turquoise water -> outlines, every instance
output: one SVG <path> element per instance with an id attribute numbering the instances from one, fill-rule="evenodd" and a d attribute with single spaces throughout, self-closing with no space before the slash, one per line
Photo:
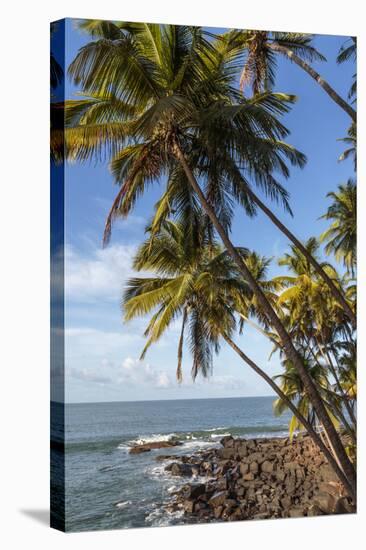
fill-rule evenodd
<path id="1" fill-rule="evenodd" d="M 288 415 L 277 418 L 272 413 L 273 397 L 241 398 L 110 403 L 70 404 L 65 406 L 65 431 L 66 435 L 65 458 L 66 484 L 66 531 L 78 531 L 155 526 L 184 523 L 185 518 L 165 512 L 162 508 L 178 485 L 188 481 L 171 477 L 164 469 L 164 464 L 156 461 L 155 457 L 160 454 L 189 454 L 196 450 L 216 446 L 223 435 L 230 434 L 246 438 L 262 436 L 281 436 L 287 433 Z M 183 442 L 182 446 L 169 449 L 163 449 L 137 455 L 129 455 L 129 448 L 136 442 L 176 438 Z"/>

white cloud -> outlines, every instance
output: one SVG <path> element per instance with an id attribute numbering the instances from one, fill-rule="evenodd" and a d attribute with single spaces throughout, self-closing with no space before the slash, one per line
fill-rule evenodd
<path id="1" fill-rule="evenodd" d="M 169 388 L 174 386 L 174 382 L 167 372 L 161 369 L 158 369 L 147 363 L 131 357 L 126 357 L 121 365 L 117 381 L 119 384 L 146 385 L 155 388 Z"/>
<path id="2" fill-rule="evenodd" d="M 127 278 L 133 275 L 132 264 L 132 260 L 137 248 L 132 245 L 112 245 L 104 249 L 96 249 L 88 256 L 82 254 L 68 244 L 65 248 L 65 293 L 68 298 L 78 302 L 93 302 L 99 300 L 114 300 L 118 303 L 120 301 L 122 288 Z"/>
<path id="3" fill-rule="evenodd" d="M 104 385 L 105 384 L 109 384 L 113 383 L 113 379 L 109 376 L 105 376 L 97 372 L 91 371 L 85 368 L 80 369 L 71 368 L 69 371 L 69 377 L 82 381 L 93 382 Z"/>

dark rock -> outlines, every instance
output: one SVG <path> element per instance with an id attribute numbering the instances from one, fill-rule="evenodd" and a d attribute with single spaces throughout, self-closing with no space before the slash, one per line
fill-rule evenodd
<path id="1" fill-rule="evenodd" d="M 180 492 L 185 499 L 189 499 L 190 498 L 194 500 L 195 500 L 206 492 L 206 488 L 205 484 L 188 484 L 183 486 Z"/>
<path id="2" fill-rule="evenodd" d="M 188 464 L 176 463 L 171 464 L 173 465 L 167 465 L 166 470 L 170 471 L 172 475 L 177 476 L 192 476 L 192 467 Z"/>
<path id="3" fill-rule="evenodd" d="M 235 441 L 233 437 L 231 436 L 224 436 L 220 441 L 221 445 L 225 448 L 232 448 L 234 445 L 234 441 Z"/>
<path id="4" fill-rule="evenodd" d="M 173 440 L 169 441 L 156 441 L 148 443 L 146 443 L 134 446 L 130 448 L 130 454 L 137 454 L 150 451 L 150 450 L 164 448 L 172 447 L 183 444 L 181 442 Z"/>

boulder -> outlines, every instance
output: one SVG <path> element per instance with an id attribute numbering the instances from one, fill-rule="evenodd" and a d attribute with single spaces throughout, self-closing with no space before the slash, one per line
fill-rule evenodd
<path id="1" fill-rule="evenodd" d="M 243 476 L 247 474 L 249 470 L 249 464 L 241 462 L 239 467 L 240 473 Z"/>
<path id="2" fill-rule="evenodd" d="M 293 518 L 304 517 L 305 513 L 304 514 L 304 509 L 301 507 L 293 507 L 288 510 L 288 513 L 289 517 Z"/>
<path id="3" fill-rule="evenodd" d="M 320 508 L 320 510 L 326 514 L 330 514 L 334 513 L 336 505 L 336 500 L 333 495 L 331 495 L 328 493 L 322 492 L 320 492 L 315 495 L 313 499 L 315 504 Z"/>
<path id="4" fill-rule="evenodd" d="M 183 486 L 180 492 L 185 499 L 189 499 L 190 498 L 194 500 L 195 500 L 206 492 L 206 488 L 205 484 L 188 484 Z"/>
<path id="5" fill-rule="evenodd" d="M 172 475 L 177 476 L 192 476 L 192 467 L 188 464 L 178 463 L 174 463 L 168 466 L 167 465 L 166 470 L 170 471 Z"/>
<path id="6" fill-rule="evenodd" d="M 155 441 L 153 442 L 136 445 L 130 448 L 130 454 L 138 454 L 156 449 L 172 447 L 179 445 L 182 445 L 182 443 L 178 441 L 174 440 L 170 440 L 172 441 Z"/>
<path id="7" fill-rule="evenodd" d="M 214 515 L 215 519 L 219 519 L 221 516 L 224 509 L 224 508 L 222 505 L 220 506 L 215 507 L 214 511 Z"/>
<path id="8" fill-rule="evenodd" d="M 272 473 L 273 471 L 273 463 L 269 461 L 265 460 L 261 465 L 261 471 L 264 473 Z"/>
<path id="9" fill-rule="evenodd" d="M 234 439 L 232 436 L 224 436 L 220 441 L 221 445 L 225 448 L 232 448 L 234 445 L 235 440 Z"/>
<path id="10" fill-rule="evenodd" d="M 221 491 L 216 493 L 210 498 L 208 502 L 211 507 L 215 508 L 215 507 L 224 505 L 225 501 L 228 497 L 228 492 L 226 491 Z"/>
<path id="11" fill-rule="evenodd" d="M 183 503 L 183 508 L 186 513 L 193 513 L 194 509 L 194 501 L 192 500 L 185 500 Z"/>
<path id="12" fill-rule="evenodd" d="M 248 450 L 246 445 L 242 445 L 237 448 L 237 454 L 238 454 L 240 458 L 244 458 L 248 456 Z"/>
<path id="13" fill-rule="evenodd" d="M 235 458 L 237 454 L 237 452 L 234 447 L 226 447 L 222 449 L 219 449 L 218 452 L 218 456 L 223 459 L 227 459 L 226 460 Z"/>

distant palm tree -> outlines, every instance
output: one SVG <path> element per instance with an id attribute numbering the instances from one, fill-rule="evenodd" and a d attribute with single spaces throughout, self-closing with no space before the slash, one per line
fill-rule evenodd
<path id="1" fill-rule="evenodd" d="M 340 343 L 337 336 L 344 333 L 347 329 L 347 320 L 322 280 L 319 280 L 311 266 L 301 252 L 292 246 L 291 251 L 278 260 L 279 265 L 287 267 L 290 271 L 290 275 L 277 277 L 274 280 L 287 287 L 278 297 L 278 303 L 285 308 L 290 333 L 295 337 L 295 342 L 300 342 L 308 356 L 320 366 L 320 361 L 324 362 L 324 367 L 332 374 L 339 396 L 353 423 L 356 427 L 356 419 L 341 385 L 335 362 L 338 361 L 337 347 Z M 322 266 L 340 286 L 342 282 L 336 270 L 329 264 L 323 262 Z M 315 238 L 310 238 L 305 245 L 313 256 L 317 256 L 319 244 Z M 341 408 L 337 407 L 341 418 L 348 427 Z"/>
<path id="2" fill-rule="evenodd" d="M 329 228 L 321 234 L 320 241 L 326 243 L 325 250 L 327 254 L 334 254 L 337 261 L 342 261 L 348 272 L 354 275 L 357 259 L 356 241 L 357 233 L 357 195 L 356 184 L 353 179 L 349 179 L 345 185 L 338 185 L 338 192 L 331 192 L 326 195 L 333 200 L 326 213 L 322 217 L 323 219 L 332 220 L 333 222 Z"/>
<path id="3" fill-rule="evenodd" d="M 155 275 L 141 278 L 134 277 L 127 282 L 122 301 L 124 319 L 128 321 L 136 317 L 144 317 L 151 314 L 145 334 L 147 341 L 139 359 L 143 359 L 150 346 L 159 340 L 174 322 L 180 321 L 180 334 L 177 347 L 177 380 L 182 382 L 182 364 L 184 341 L 187 341 L 192 358 L 192 376 L 194 380 L 200 372 L 205 378 L 212 372 L 213 362 L 213 355 L 219 351 L 221 337 L 251 369 L 264 379 L 277 394 L 281 403 L 293 412 L 298 426 L 303 426 L 325 454 L 342 481 L 348 488 L 349 484 L 343 473 L 315 430 L 312 421 L 297 404 L 293 403 L 293 396 L 286 393 L 251 359 L 243 352 L 233 340 L 233 334 L 236 328 L 236 314 L 246 310 L 253 297 L 249 287 L 241 277 L 235 265 L 225 250 L 214 241 L 207 239 L 206 229 L 196 225 L 199 234 L 186 234 L 184 225 L 165 220 L 159 233 L 149 237 L 139 248 L 132 264 L 135 269 L 151 272 Z M 238 253 L 243 257 L 250 257 L 251 264 L 262 276 L 266 269 L 267 260 L 244 249 L 238 249 Z M 268 292 L 271 283 L 261 282 Z M 306 392 L 300 404 L 308 399 Z"/>
<path id="4" fill-rule="evenodd" d="M 324 61 L 325 57 L 312 46 L 313 35 L 300 33 L 291 33 L 260 31 L 244 31 L 243 40 L 248 53 L 241 78 L 241 87 L 243 88 L 249 83 L 252 87 L 255 94 L 265 89 L 272 89 L 275 79 L 276 55 L 282 56 L 295 63 L 314 79 L 331 98 L 337 104 L 350 116 L 353 121 L 356 121 L 356 112 L 313 68 L 309 63 L 313 61 Z"/>
<path id="5" fill-rule="evenodd" d="M 105 241 L 109 238 L 113 219 L 118 215 L 127 215 L 150 183 L 164 177 L 174 189 L 175 205 L 179 205 L 180 197 L 197 199 L 210 223 L 220 237 L 236 266 L 280 336 L 285 350 L 300 374 L 314 406 L 329 434 L 351 485 L 355 488 L 355 472 L 318 392 L 282 323 L 229 237 L 233 201 L 239 202 L 249 213 L 253 213 L 253 205 L 247 191 L 245 173 L 252 177 L 272 196 L 287 204 L 286 194 L 273 175 L 274 171 L 288 174 L 287 159 L 294 164 L 303 164 L 304 157 L 281 140 L 288 132 L 276 117 L 288 111 L 292 98 L 283 94 L 264 93 L 247 100 L 234 87 L 242 49 L 236 30 L 211 42 L 200 28 L 168 25 L 130 24 L 122 23 L 107 25 L 93 24 L 92 34 L 103 38 L 88 44 L 81 49 L 68 70 L 76 85 L 80 85 L 87 99 L 69 103 L 66 107 L 66 147 L 68 157 L 83 160 L 107 152 L 113 157 L 111 168 L 116 180 L 121 186 L 106 222 Z M 57 131 L 53 145 L 57 150 Z M 62 138 L 59 144 L 63 152 Z"/>
<path id="6" fill-rule="evenodd" d="M 343 142 L 349 146 L 340 156 L 338 160 L 341 161 L 348 159 L 349 157 L 353 157 L 354 166 L 354 170 L 357 171 L 357 135 L 356 124 L 352 123 L 347 132 L 347 137 L 341 138 L 337 140 Z"/>

